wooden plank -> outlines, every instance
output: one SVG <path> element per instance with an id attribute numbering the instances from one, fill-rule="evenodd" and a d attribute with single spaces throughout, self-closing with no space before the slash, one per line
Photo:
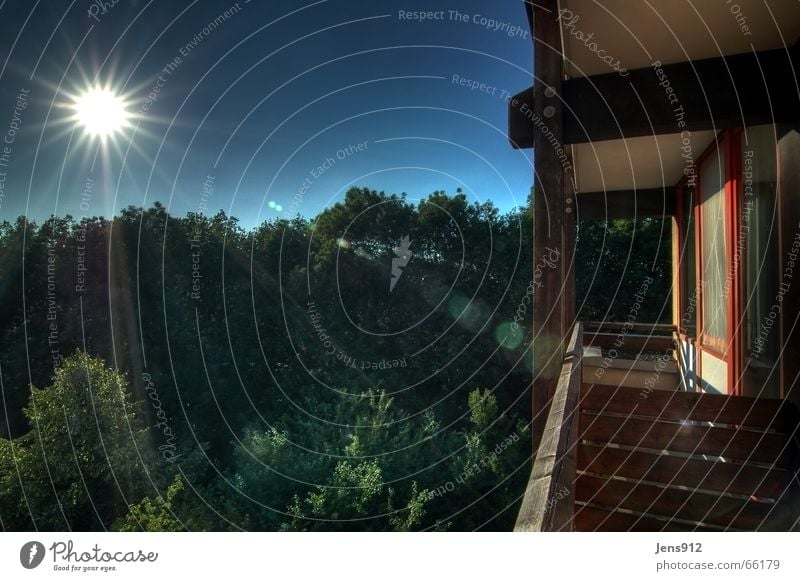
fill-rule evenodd
<path id="1" fill-rule="evenodd" d="M 508 119 L 508 138 L 510 143 L 514 149 L 524 149 L 534 147 L 534 142 L 535 130 L 527 111 L 532 110 L 534 99 L 534 87 L 532 86 L 510 98 L 507 109 Z"/>
<path id="2" fill-rule="evenodd" d="M 625 449 L 579 444 L 577 454 L 577 469 L 601 475 L 623 477 L 639 480 L 645 480 L 693 488 L 699 488 L 769 499 L 778 499 L 790 486 L 792 474 L 788 471 L 745 464 L 707 460 L 697 457 L 687 458 Z"/>
<path id="3" fill-rule="evenodd" d="M 765 524 L 774 504 L 732 497 L 709 494 L 674 488 L 663 488 L 652 485 L 580 474 L 577 478 L 576 487 L 576 500 L 604 506 L 610 509 L 621 508 L 662 516 L 751 531 L 761 529 Z"/>
<path id="4" fill-rule="evenodd" d="M 570 357 L 576 357 L 581 359 L 583 355 L 583 345 L 584 341 L 583 332 L 583 326 L 581 322 L 576 322 L 571 333 L 567 344 L 565 356 Z M 577 389 L 581 389 L 579 385 Z"/>
<path id="5" fill-rule="evenodd" d="M 583 321 L 584 334 L 601 332 L 604 333 L 616 333 L 625 328 L 629 333 L 642 335 L 671 336 L 677 330 L 676 326 L 672 324 L 650 323 L 632 323 L 612 321 Z"/>
<path id="6" fill-rule="evenodd" d="M 584 384 L 581 391 L 581 409 L 585 411 L 594 411 L 606 413 L 622 413 L 676 420 L 705 421 L 745 426 L 760 429 L 771 429 L 781 432 L 791 431 L 794 427 L 791 423 L 786 404 L 782 400 L 760 399 L 738 396 L 734 397 L 722 395 L 675 391 L 654 391 L 642 398 L 643 390 L 635 388 L 588 384 Z"/>
<path id="7" fill-rule="evenodd" d="M 619 351 L 630 351 L 634 352 L 649 351 L 653 351 L 666 352 L 667 349 L 674 349 L 675 347 L 672 337 L 659 335 L 645 335 L 629 333 L 621 337 L 619 333 L 587 333 L 585 336 L 585 346 L 596 346 L 604 348 L 613 348 Z"/>
<path id="8" fill-rule="evenodd" d="M 515 531 L 544 531 L 571 530 L 575 475 L 576 432 L 580 378 L 581 325 L 577 324 L 569 345 L 578 351 L 570 351 L 570 355 L 564 363 L 540 445 L 537 451 L 529 481 L 518 516 Z"/>
<path id="9" fill-rule="evenodd" d="M 627 376 L 639 378 L 639 382 L 631 385 L 619 385 L 636 389 L 640 393 L 647 379 L 652 379 L 653 372 L 657 370 L 662 374 L 679 374 L 678 362 L 671 358 L 663 357 L 654 359 L 641 357 L 633 360 L 621 358 L 621 353 L 617 358 L 613 358 L 608 354 L 604 355 L 595 347 L 587 347 L 584 358 L 585 367 L 603 368 L 607 374 L 610 370 L 617 370 L 625 376 L 625 372 L 632 372 Z M 584 385 L 593 385 L 592 380 L 586 380 Z M 615 385 L 604 380 L 601 385 Z M 677 387 L 671 391 L 678 391 Z"/>
<path id="10" fill-rule="evenodd" d="M 597 531 L 620 532 L 685 532 L 694 531 L 715 532 L 721 529 L 700 526 L 675 520 L 664 521 L 644 515 L 640 516 L 590 505 L 576 506 L 575 523 L 575 530 L 589 532 Z"/>
<path id="11" fill-rule="evenodd" d="M 564 102 L 563 136 L 566 143 L 571 144 L 689 131 L 715 130 L 766 123 L 796 123 L 800 114 L 800 98 L 797 91 L 786 90 L 786 79 L 797 78 L 798 49 L 779 49 L 676 63 L 662 66 L 660 72 L 653 66 L 633 70 L 625 77 L 612 73 L 572 79 L 563 83 L 562 91 Z M 515 95 L 508 103 L 509 139 L 516 148 L 537 147 L 534 128 L 524 114 L 536 89 L 536 85 Z M 665 96 L 661 77 L 663 73 L 680 99 L 682 126 L 678 128 L 675 107 Z"/>
<path id="12" fill-rule="evenodd" d="M 674 392 L 681 388 L 681 378 L 675 362 L 669 362 L 664 365 L 664 369 L 658 372 L 655 365 L 660 365 L 653 362 L 635 361 L 630 366 L 624 365 L 630 361 L 624 360 L 614 360 L 610 365 L 604 360 L 586 358 L 584 362 L 583 375 L 584 382 L 610 386 L 620 386 L 637 389 L 640 394 L 649 392 L 640 386 L 647 385 L 650 390 L 665 390 Z M 642 368 L 645 364 L 647 368 Z"/>
<path id="13" fill-rule="evenodd" d="M 675 451 L 693 454 L 701 454 L 722 456 L 727 459 L 745 462 L 760 462 L 786 468 L 790 467 L 788 455 L 784 448 L 787 438 L 780 434 L 748 431 L 702 425 L 655 421 L 648 419 L 628 418 L 580 413 L 579 438 L 600 443 L 611 443 L 633 447 Z"/>
<path id="14" fill-rule="evenodd" d="M 603 220 L 626 219 L 650 217 L 662 218 L 675 215 L 676 210 L 675 191 L 673 187 L 626 190 L 599 192 L 578 192 L 577 197 L 578 214 L 580 220 Z"/>

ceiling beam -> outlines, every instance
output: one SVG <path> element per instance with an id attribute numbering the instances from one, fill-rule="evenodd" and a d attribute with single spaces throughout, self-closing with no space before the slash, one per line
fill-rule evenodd
<path id="1" fill-rule="evenodd" d="M 796 46 L 791 49 L 779 49 L 664 65 L 658 63 L 646 68 L 631 70 L 627 76 L 611 73 L 567 80 L 562 83 L 563 107 L 563 135 L 565 143 L 574 144 L 641 136 L 727 128 L 755 124 L 800 121 L 800 97 L 798 90 L 800 52 Z M 533 148 L 535 125 L 533 116 L 533 88 L 529 88 L 509 100 L 509 139 L 515 148 Z"/>
<path id="2" fill-rule="evenodd" d="M 601 192 L 577 192 L 577 216 L 579 220 L 605 220 L 643 218 L 662 218 L 671 217 L 676 214 L 676 202 L 675 191 L 673 187 Z"/>

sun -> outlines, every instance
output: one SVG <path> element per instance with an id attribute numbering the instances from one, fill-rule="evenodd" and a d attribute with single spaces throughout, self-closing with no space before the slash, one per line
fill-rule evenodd
<path id="1" fill-rule="evenodd" d="M 125 101 L 121 97 L 110 90 L 102 88 L 91 88 L 75 99 L 74 110 L 75 114 L 74 119 L 90 136 L 102 138 L 110 137 L 128 127 L 130 115 L 126 110 Z"/>

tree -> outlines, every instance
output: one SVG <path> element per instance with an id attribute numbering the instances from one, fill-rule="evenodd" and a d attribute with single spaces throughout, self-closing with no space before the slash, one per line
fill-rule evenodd
<path id="1" fill-rule="evenodd" d="M 638 309 L 636 323 L 655 323 L 668 321 L 671 316 L 671 230 L 664 220 L 646 218 L 638 220 L 586 221 L 579 224 L 576 255 L 576 293 L 581 320 L 625 322 L 637 300 L 637 294 L 648 279 L 652 279 Z"/>
<path id="2" fill-rule="evenodd" d="M 281 530 L 325 530 L 510 529 L 529 472 L 531 453 L 528 435 L 530 366 L 533 223 L 530 203 L 502 215 L 490 202 L 473 202 L 462 192 L 435 191 L 416 205 L 406 197 L 358 187 L 314 218 L 272 219 L 247 232 L 228 214 L 173 216 L 159 202 L 148 208 L 127 207 L 115 218 L 50 218 L 39 226 L 23 219 L 0 223 L 0 377 L 7 412 L 1 415 L 0 464 L 0 528 L 45 530 L 120 528 L 124 530 Z M 655 279 L 640 310 L 639 321 L 656 320 L 669 297 L 668 230 L 662 220 L 580 224 L 576 258 L 578 295 L 583 318 L 624 320 L 645 276 Z M 395 249 L 407 235 L 412 255 L 396 279 Z M 175 446 L 175 465 L 153 459 L 165 439 Z M 56 354 L 86 351 L 62 361 Z"/>
<path id="3" fill-rule="evenodd" d="M 155 500 L 146 497 L 136 504 L 130 507 L 130 511 L 115 528 L 120 531 L 125 532 L 149 531 L 154 532 L 175 532 L 185 530 L 185 526 L 176 516 L 173 510 L 176 503 L 176 497 L 184 490 L 182 478 L 177 475 L 167 489 L 165 496 L 157 496 Z"/>
<path id="4" fill-rule="evenodd" d="M 29 404 L 24 412 L 33 430 L 12 442 L 4 442 L 0 456 L 4 474 L 17 475 L 21 485 L 17 487 L 7 482 L 14 476 L 5 476 L 5 485 L 0 492 L 0 504 L 7 505 L 9 493 L 20 504 L 25 503 L 31 509 L 26 521 L 11 523 L 11 528 L 26 529 L 33 525 L 42 530 L 90 530 L 108 527 L 130 498 L 136 498 L 147 479 L 148 467 L 154 461 L 146 430 L 137 419 L 125 379 L 121 374 L 105 366 L 102 361 L 80 352 L 65 359 L 54 375 L 52 386 L 42 389 L 32 387 Z M 23 499 L 16 496 L 24 489 Z"/>

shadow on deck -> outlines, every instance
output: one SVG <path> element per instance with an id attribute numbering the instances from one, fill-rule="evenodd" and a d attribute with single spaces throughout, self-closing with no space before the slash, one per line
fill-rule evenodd
<path id="1" fill-rule="evenodd" d="M 798 482 L 799 459 L 797 441 L 798 413 L 791 401 L 706 394 L 674 390 L 631 387 L 630 374 L 620 386 L 589 383 L 583 365 L 583 330 L 578 324 L 571 339 L 516 526 L 518 531 L 787 531 L 800 529 L 800 498 Z"/>

